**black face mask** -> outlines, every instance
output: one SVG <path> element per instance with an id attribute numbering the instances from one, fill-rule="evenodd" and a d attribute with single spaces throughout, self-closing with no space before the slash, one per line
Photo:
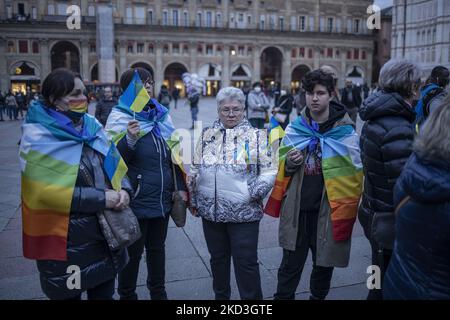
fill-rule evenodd
<path id="1" fill-rule="evenodd" d="M 63 113 L 65 115 L 75 123 L 78 123 L 84 115 L 84 113 L 75 112 L 70 110 L 66 111 L 60 113 Z"/>

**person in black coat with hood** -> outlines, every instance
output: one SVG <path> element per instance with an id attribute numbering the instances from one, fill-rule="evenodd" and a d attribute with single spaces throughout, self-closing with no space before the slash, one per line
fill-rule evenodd
<path id="1" fill-rule="evenodd" d="M 391 256 L 394 237 L 393 231 L 394 225 L 394 211 L 393 190 L 395 183 L 412 151 L 412 144 L 414 137 L 414 130 L 415 112 L 411 104 L 418 94 L 420 85 L 420 69 L 415 63 L 404 60 L 390 60 L 381 69 L 379 82 L 381 90 L 365 99 L 363 106 L 359 112 L 360 118 L 366 122 L 363 126 L 360 140 L 361 156 L 364 174 L 364 190 L 358 213 L 358 218 L 371 245 L 372 251 L 372 264 L 380 268 L 383 277 Z M 368 299 L 382 299 L 381 289 L 375 288 L 369 291 Z M 381 224 L 384 220 L 386 228 L 380 231 Z"/>
<path id="2" fill-rule="evenodd" d="M 392 257 L 387 270 L 383 285 L 383 299 L 399 299 L 418 300 L 429 299 L 450 300 L 450 167 L 450 132 L 449 128 L 450 118 L 450 96 L 447 97 L 425 123 L 414 143 L 414 151 L 396 184 L 394 192 L 394 200 L 397 207 L 396 220 L 396 237 Z"/>

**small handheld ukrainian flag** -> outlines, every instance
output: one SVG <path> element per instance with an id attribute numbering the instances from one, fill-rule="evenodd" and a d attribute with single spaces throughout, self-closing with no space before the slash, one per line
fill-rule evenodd
<path id="1" fill-rule="evenodd" d="M 285 132 L 277 120 L 273 117 L 271 117 L 269 124 L 269 131 L 268 129 L 269 137 L 269 144 L 271 144 L 275 141 L 279 139 L 281 139 L 285 136 Z"/>
<path id="2" fill-rule="evenodd" d="M 128 107 L 135 112 L 141 112 L 150 99 L 150 97 L 141 80 L 137 71 L 135 70 L 132 80 L 125 91 L 120 98 L 120 102 Z"/>
<path id="3" fill-rule="evenodd" d="M 117 191 L 121 190 L 121 184 L 122 180 L 126 173 L 128 169 L 118 150 L 113 142 L 111 142 L 109 150 L 105 158 L 104 163 L 104 168 L 107 175 L 111 182 L 113 189 Z"/>

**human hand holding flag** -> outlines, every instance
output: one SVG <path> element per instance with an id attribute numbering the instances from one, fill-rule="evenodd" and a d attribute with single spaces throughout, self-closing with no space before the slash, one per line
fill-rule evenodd
<path id="1" fill-rule="evenodd" d="M 121 103 L 129 107 L 132 111 L 137 112 L 141 112 L 150 99 L 150 97 L 141 80 L 137 71 L 135 70 L 132 80 L 125 91 L 120 98 Z"/>

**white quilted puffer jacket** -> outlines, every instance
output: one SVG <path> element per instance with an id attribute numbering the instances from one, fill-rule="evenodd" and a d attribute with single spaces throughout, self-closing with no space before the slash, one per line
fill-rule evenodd
<path id="1" fill-rule="evenodd" d="M 191 197 L 191 206 L 197 208 L 199 216 L 214 222 L 232 222 L 236 223 L 258 221 L 263 217 L 263 200 L 273 186 L 277 172 L 277 163 L 274 164 L 271 158 L 271 151 L 267 141 L 267 131 L 254 129 L 247 120 L 243 119 L 241 123 L 232 129 L 225 129 L 220 120 L 216 120 L 212 127 L 204 128 L 197 144 L 194 159 L 188 178 L 188 187 Z"/>

